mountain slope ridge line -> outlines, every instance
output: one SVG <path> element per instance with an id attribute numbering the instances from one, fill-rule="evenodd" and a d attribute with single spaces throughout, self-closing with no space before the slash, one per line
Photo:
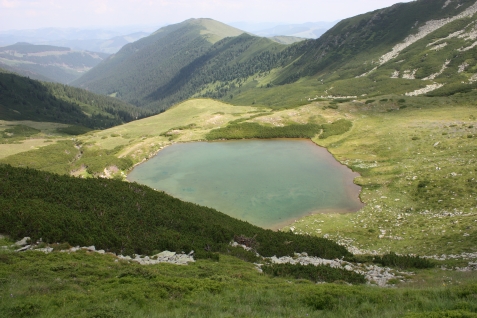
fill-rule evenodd
<path id="1" fill-rule="evenodd" d="M 431 33 L 448 24 L 459 19 L 473 16 L 477 11 L 477 1 L 475 3 L 459 14 L 453 17 L 439 20 L 430 20 L 426 22 L 426 24 L 419 28 L 418 34 L 409 35 L 403 42 L 398 44 L 393 47 L 392 51 L 387 53 L 382 56 L 379 61 L 380 65 L 382 65 L 391 60 L 397 57 L 403 50 Z"/>

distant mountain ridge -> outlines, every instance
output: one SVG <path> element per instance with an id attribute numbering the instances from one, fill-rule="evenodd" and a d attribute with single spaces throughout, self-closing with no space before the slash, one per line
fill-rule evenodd
<path id="1" fill-rule="evenodd" d="M 235 37 L 245 32 L 210 19 L 191 19 L 181 23 L 161 28 L 147 37 L 123 47 L 118 53 L 113 55 L 95 68 L 77 80 L 72 84 L 103 94 L 111 94 L 134 104 L 143 106 L 149 103 L 146 98 L 160 87 L 166 84 L 174 78 L 184 66 L 188 65 L 201 56 L 217 42 L 227 37 Z"/>
<path id="2" fill-rule="evenodd" d="M 0 66 L 11 71 L 40 80 L 45 80 L 67 84 L 79 77 L 85 72 L 91 69 L 108 56 L 107 54 L 84 51 L 75 51 L 65 47 L 60 47 L 48 45 L 35 45 L 23 42 L 4 47 L 0 47 Z"/>
<path id="3" fill-rule="evenodd" d="M 303 38 L 316 39 L 318 38 L 335 25 L 338 23 L 336 22 L 306 22 L 308 23 L 296 24 L 286 24 L 274 26 L 275 27 L 252 32 L 252 33 L 258 36 L 268 37 L 283 36 L 287 36 Z"/>
<path id="4" fill-rule="evenodd" d="M 74 50 L 81 51 L 89 51 L 110 54 L 116 53 L 124 45 L 138 40 L 148 35 L 157 28 L 149 26 L 131 26 L 129 27 L 117 27 L 105 29 L 90 29 L 60 28 L 44 28 L 29 30 L 14 30 L 0 31 L 0 46 L 5 46 L 12 45 L 19 42 L 25 42 L 38 45 L 48 45 L 69 47 Z"/>
<path id="5" fill-rule="evenodd" d="M 314 39 L 318 38 L 328 30 L 338 23 L 338 21 L 328 22 L 330 21 L 320 21 L 316 22 L 296 23 L 295 24 L 283 23 L 269 23 L 271 22 L 256 23 L 238 22 L 230 23 L 230 25 L 255 35 L 263 37 L 287 36 Z"/>
<path id="6" fill-rule="evenodd" d="M 270 106 L 286 106 L 322 96 L 341 97 L 361 97 L 394 94 L 410 95 L 435 94 L 443 95 L 472 90 L 477 86 L 476 30 L 475 17 L 477 10 L 477 0 L 419 0 L 411 2 L 398 4 L 341 21 L 316 40 L 305 40 L 286 46 L 246 34 L 241 35 L 224 33 L 220 36 L 202 23 L 225 26 L 210 19 L 190 20 L 158 30 L 151 36 L 129 45 L 78 80 L 74 84 L 102 94 L 111 94 L 138 106 L 164 110 L 174 104 L 189 98 L 202 97 L 216 98 L 239 105 L 255 103 Z M 207 37 L 223 38 L 219 42 L 207 41 Z"/>

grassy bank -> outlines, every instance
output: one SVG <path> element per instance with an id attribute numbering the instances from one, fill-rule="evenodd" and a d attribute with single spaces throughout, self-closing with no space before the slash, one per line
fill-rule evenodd
<path id="1" fill-rule="evenodd" d="M 451 283 L 431 288 L 421 282 L 419 288 L 407 287 L 385 289 L 367 286 L 351 286 L 336 284 L 317 284 L 301 279 L 274 277 L 259 273 L 253 264 L 241 261 L 234 257 L 222 256 L 219 262 L 201 260 L 187 266 L 164 264 L 145 266 L 118 260 L 113 256 L 86 252 L 66 253 L 54 252 L 47 255 L 40 252 L 15 253 L 7 250 L 0 250 L 0 311 L 4 317 L 47 317 L 56 316 L 97 317 L 322 317 L 475 317 L 477 309 L 475 302 L 477 283 L 475 276 L 466 279 L 460 274 L 450 272 L 446 282 L 451 278 Z M 428 275 L 429 269 L 421 274 Z"/>
<path id="2" fill-rule="evenodd" d="M 477 188 L 475 184 L 477 139 L 476 134 L 475 106 L 465 101 L 449 99 L 412 98 L 400 103 L 389 101 L 376 102 L 366 105 L 347 104 L 340 106 L 340 113 L 353 115 L 353 129 L 348 133 L 326 139 L 313 139 L 317 143 L 325 147 L 339 160 L 362 175 L 354 181 L 362 186 L 361 199 L 367 204 L 359 213 L 347 215 L 314 215 L 299 221 L 292 226 L 300 233 L 315 233 L 367 251 L 382 253 L 392 250 L 404 253 L 410 252 L 428 255 L 457 253 L 475 251 Z"/>

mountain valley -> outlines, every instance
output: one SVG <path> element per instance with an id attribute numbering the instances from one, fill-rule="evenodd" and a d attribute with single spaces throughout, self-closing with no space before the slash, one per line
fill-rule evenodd
<path id="1" fill-rule="evenodd" d="M 477 317 L 477 179 L 477 2 L 473 0 L 419 0 L 395 5 L 340 21 L 317 39 L 272 39 L 260 37 L 211 19 L 192 19 L 165 27 L 123 47 L 109 57 L 62 48 L 22 44 L 0 48 L 0 59 L 19 59 L 0 70 L 0 311 L 11 317 L 42 317 L 76 315 L 80 317 L 230 317 Z M 266 230 L 207 207 L 182 201 L 125 179 L 131 170 L 170 145 L 189 142 L 303 137 L 326 149 L 340 163 L 360 174 L 353 181 L 362 188 L 359 197 L 364 206 L 356 213 L 315 213 L 282 226 L 279 231 Z M 35 78 L 41 59 L 56 61 L 72 54 L 82 54 L 84 75 L 67 81 L 71 86 L 50 82 L 46 73 Z M 195 258 L 187 266 L 154 263 L 165 250 Z M 27 72 L 14 68 L 16 62 L 32 65 Z M 15 242 L 25 237 L 25 244 Z"/>

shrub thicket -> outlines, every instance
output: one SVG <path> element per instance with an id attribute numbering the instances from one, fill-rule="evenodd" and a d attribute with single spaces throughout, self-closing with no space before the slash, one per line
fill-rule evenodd
<path id="1" fill-rule="evenodd" d="M 298 124 L 294 124 L 282 127 L 263 126 L 257 123 L 246 122 L 239 124 L 232 124 L 225 127 L 213 130 L 206 135 L 206 140 L 227 139 L 241 139 L 260 138 L 264 139 L 273 138 L 312 138 L 321 131 L 321 125 L 313 124 L 308 124 L 302 125 Z"/>
<path id="2" fill-rule="evenodd" d="M 322 125 L 310 123 L 306 124 L 293 124 L 281 127 L 273 126 L 264 126 L 257 123 L 244 122 L 242 123 L 240 119 L 234 122 L 225 127 L 212 130 L 206 136 L 206 140 L 231 139 L 243 139 L 260 138 L 264 139 L 275 138 L 313 138 L 321 132 L 319 139 L 324 139 L 330 136 L 343 134 L 352 128 L 352 122 L 345 119 L 340 119 L 330 124 L 324 124 Z"/>
<path id="3" fill-rule="evenodd" d="M 212 253 L 230 250 L 229 244 L 237 234 L 255 238 L 257 242 L 257 252 L 264 256 L 276 256 L 292 255 L 296 252 L 306 252 L 310 255 L 331 259 L 351 255 L 346 249 L 327 239 L 266 230 L 232 218 L 215 210 L 190 203 L 183 202 L 166 194 L 141 185 L 114 180 L 96 179 L 81 179 L 58 175 L 31 169 L 15 168 L 5 165 L 0 166 L 0 232 L 15 238 L 29 236 L 34 240 L 42 238 L 44 242 L 67 242 L 72 245 L 94 246 L 113 252 L 129 254 L 150 254 L 155 250 L 187 251 L 194 250 L 197 257 L 210 258 Z M 235 252 L 230 253 L 246 259 L 251 255 Z"/>
<path id="4" fill-rule="evenodd" d="M 348 120 L 344 119 L 340 119 L 330 124 L 324 124 L 322 125 L 323 131 L 319 138 L 322 139 L 335 135 L 340 135 L 350 130 L 352 126 L 352 122 Z"/>
<path id="5" fill-rule="evenodd" d="M 413 268 L 416 269 L 422 269 L 435 267 L 434 263 L 428 259 L 417 256 L 405 255 L 398 255 L 392 252 L 381 256 L 375 257 L 374 262 L 383 265 L 381 266 L 394 267 L 405 269 Z"/>
<path id="6" fill-rule="evenodd" d="M 263 272 L 270 275 L 280 277 L 291 277 L 297 279 L 307 279 L 316 282 L 330 282 L 343 281 L 354 284 L 364 284 L 366 281 L 364 275 L 338 268 L 333 268 L 326 265 L 322 265 L 316 266 L 311 264 L 307 265 L 295 264 L 297 265 L 287 264 L 274 264 L 272 265 L 262 266 Z"/>

